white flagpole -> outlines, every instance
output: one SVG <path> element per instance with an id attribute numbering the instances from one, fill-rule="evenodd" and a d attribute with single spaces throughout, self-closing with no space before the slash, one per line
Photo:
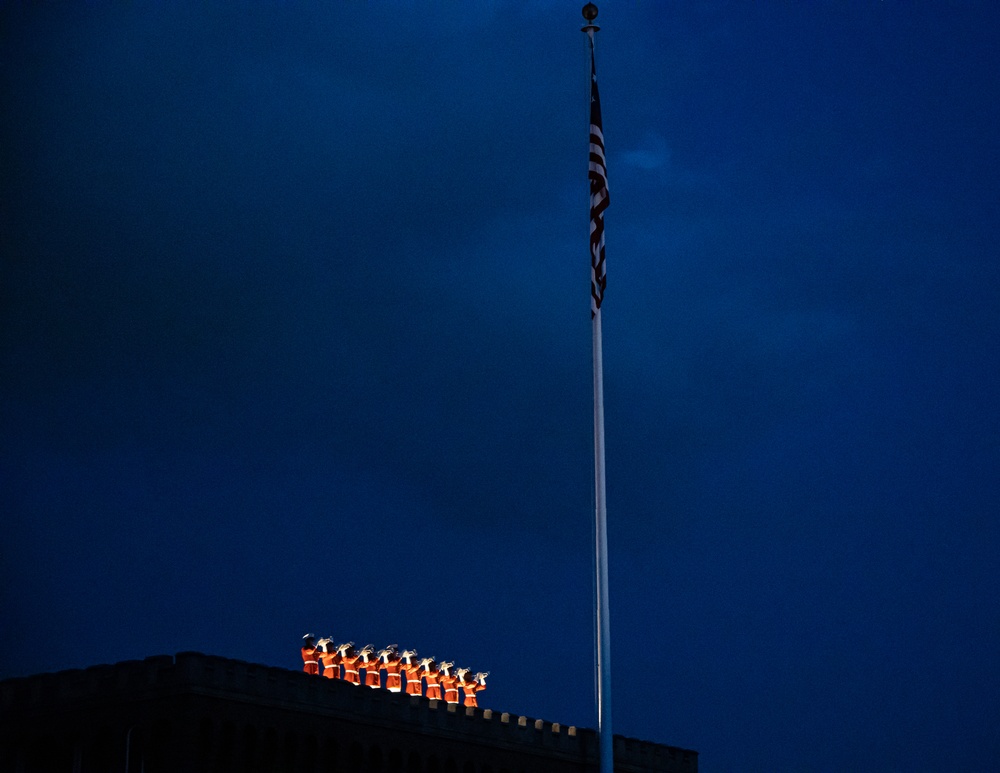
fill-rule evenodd
<path id="1" fill-rule="evenodd" d="M 613 739 L 611 703 L 610 634 L 609 606 L 605 461 L 602 336 L 600 300 L 598 301 L 592 315 L 593 355 L 595 495 L 595 552 L 596 602 L 595 607 L 597 696 L 600 766 L 600 773 L 613 773 Z M 583 9 L 583 14 L 588 23 L 581 29 L 587 34 L 590 48 L 591 79 L 594 77 L 593 63 L 594 35 L 599 28 L 593 22 L 597 15 L 597 8 L 589 2 Z M 595 260 L 594 250 L 599 249 L 603 254 L 603 236 L 599 247 L 591 245 L 592 265 Z M 591 199 L 591 231 L 594 235 L 594 203 Z M 596 92 L 593 83 L 590 90 L 590 100 L 594 100 Z M 595 130 L 591 111 L 591 134 Z M 603 285 L 598 292 L 603 299 Z M 592 281 L 603 280 L 594 275 Z M 603 209 L 601 213 L 603 232 Z"/>
<path id="2" fill-rule="evenodd" d="M 611 716 L 610 624 L 609 613 L 606 494 L 605 493 L 605 457 L 601 312 L 599 308 L 593 319 L 594 407 L 595 495 L 596 538 L 595 549 L 596 592 L 597 596 L 596 611 L 597 643 L 596 666 L 598 673 L 598 711 L 599 743 L 601 762 L 600 773 L 613 773 L 613 738 Z"/>

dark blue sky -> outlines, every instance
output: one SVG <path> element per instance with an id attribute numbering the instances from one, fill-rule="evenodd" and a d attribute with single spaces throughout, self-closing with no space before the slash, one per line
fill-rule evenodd
<path id="1" fill-rule="evenodd" d="M 588 69 L 579 3 L 79 3 L 0 3 L 0 250 L 0 480 L 3 514 L 0 678 L 191 649 L 296 669 L 299 638 L 306 630 L 360 643 L 397 643 L 491 673 L 486 707 L 594 727 L 592 662 L 590 329 L 586 162 Z M 699 750 L 705 772 L 988 770 L 1000 756 L 1000 483 L 998 195 L 998 14 L 990 3 L 666 3 L 602 2 L 598 54 L 612 202 L 607 214 L 608 285 L 604 321 L 615 731 Z"/>

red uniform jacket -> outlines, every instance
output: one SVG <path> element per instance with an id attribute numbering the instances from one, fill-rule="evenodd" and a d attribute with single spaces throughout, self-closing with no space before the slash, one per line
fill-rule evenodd
<path id="1" fill-rule="evenodd" d="M 406 676 L 407 681 L 405 690 L 406 694 L 413 695 L 422 695 L 422 688 L 421 677 L 419 672 L 420 666 L 415 663 L 406 664 L 404 661 L 400 667 Z"/>
<path id="2" fill-rule="evenodd" d="M 350 656 L 346 655 L 341 656 L 341 661 L 344 667 L 343 680 L 349 683 L 356 684 L 360 684 L 359 667 L 360 655 L 356 653 Z"/>
<path id="3" fill-rule="evenodd" d="M 478 707 L 476 693 L 485 689 L 485 685 L 479 683 L 474 681 L 467 681 L 461 684 L 464 694 L 464 707 Z"/>
<path id="4" fill-rule="evenodd" d="M 458 695 L 457 676 L 441 674 L 439 679 L 444 691 L 444 700 L 449 703 L 458 703 L 459 699 Z"/>
<path id="5" fill-rule="evenodd" d="M 379 664 L 377 659 L 373 654 L 369 654 L 367 664 L 362 660 L 358 665 L 365 670 L 365 685 L 371 687 L 381 687 L 381 683 L 379 669 Z"/>
<path id="6" fill-rule="evenodd" d="M 320 657 L 323 665 L 323 676 L 332 679 L 340 679 L 340 654 L 335 650 L 332 651 L 324 652 L 320 653 Z"/>
<path id="7" fill-rule="evenodd" d="M 308 674 L 318 675 L 319 671 L 318 650 L 315 646 L 310 648 L 303 646 L 301 652 L 304 665 L 303 671 Z"/>
<path id="8" fill-rule="evenodd" d="M 380 664 L 380 670 L 386 671 L 386 689 L 395 692 L 399 692 L 401 688 L 401 678 L 400 673 L 402 665 L 401 660 L 397 655 L 393 660 L 391 656 L 388 661 L 383 660 Z"/>
<path id="9" fill-rule="evenodd" d="M 429 699 L 442 700 L 442 694 L 439 679 L 439 672 L 435 671 L 425 670 L 422 675 L 426 681 L 427 686 L 426 691 L 426 697 Z"/>

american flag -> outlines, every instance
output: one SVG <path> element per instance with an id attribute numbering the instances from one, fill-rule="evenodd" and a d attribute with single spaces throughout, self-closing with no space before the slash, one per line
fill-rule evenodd
<path id="1" fill-rule="evenodd" d="M 604 212 L 609 202 L 605 153 L 600 104 L 593 48 L 591 44 L 591 80 L 589 170 L 590 192 L 590 246 L 592 269 L 591 275 L 592 319 L 596 314 L 602 304 L 606 285 L 604 222 Z"/>

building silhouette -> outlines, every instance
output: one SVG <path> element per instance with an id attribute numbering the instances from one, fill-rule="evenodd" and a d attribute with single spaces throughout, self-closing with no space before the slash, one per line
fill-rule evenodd
<path id="1" fill-rule="evenodd" d="M 260 772 L 329 773 L 336 771 L 383 773 L 565 773 L 597 771 L 597 734 L 591 730 L 375 689 L 360 687 L 299 672 L 191 652 L 0 681 L 0 770 L 15 773 L 108 773 Z M 624 773 L 697 773 L 698 752 L 615 736 L 615 770 Z"/>

